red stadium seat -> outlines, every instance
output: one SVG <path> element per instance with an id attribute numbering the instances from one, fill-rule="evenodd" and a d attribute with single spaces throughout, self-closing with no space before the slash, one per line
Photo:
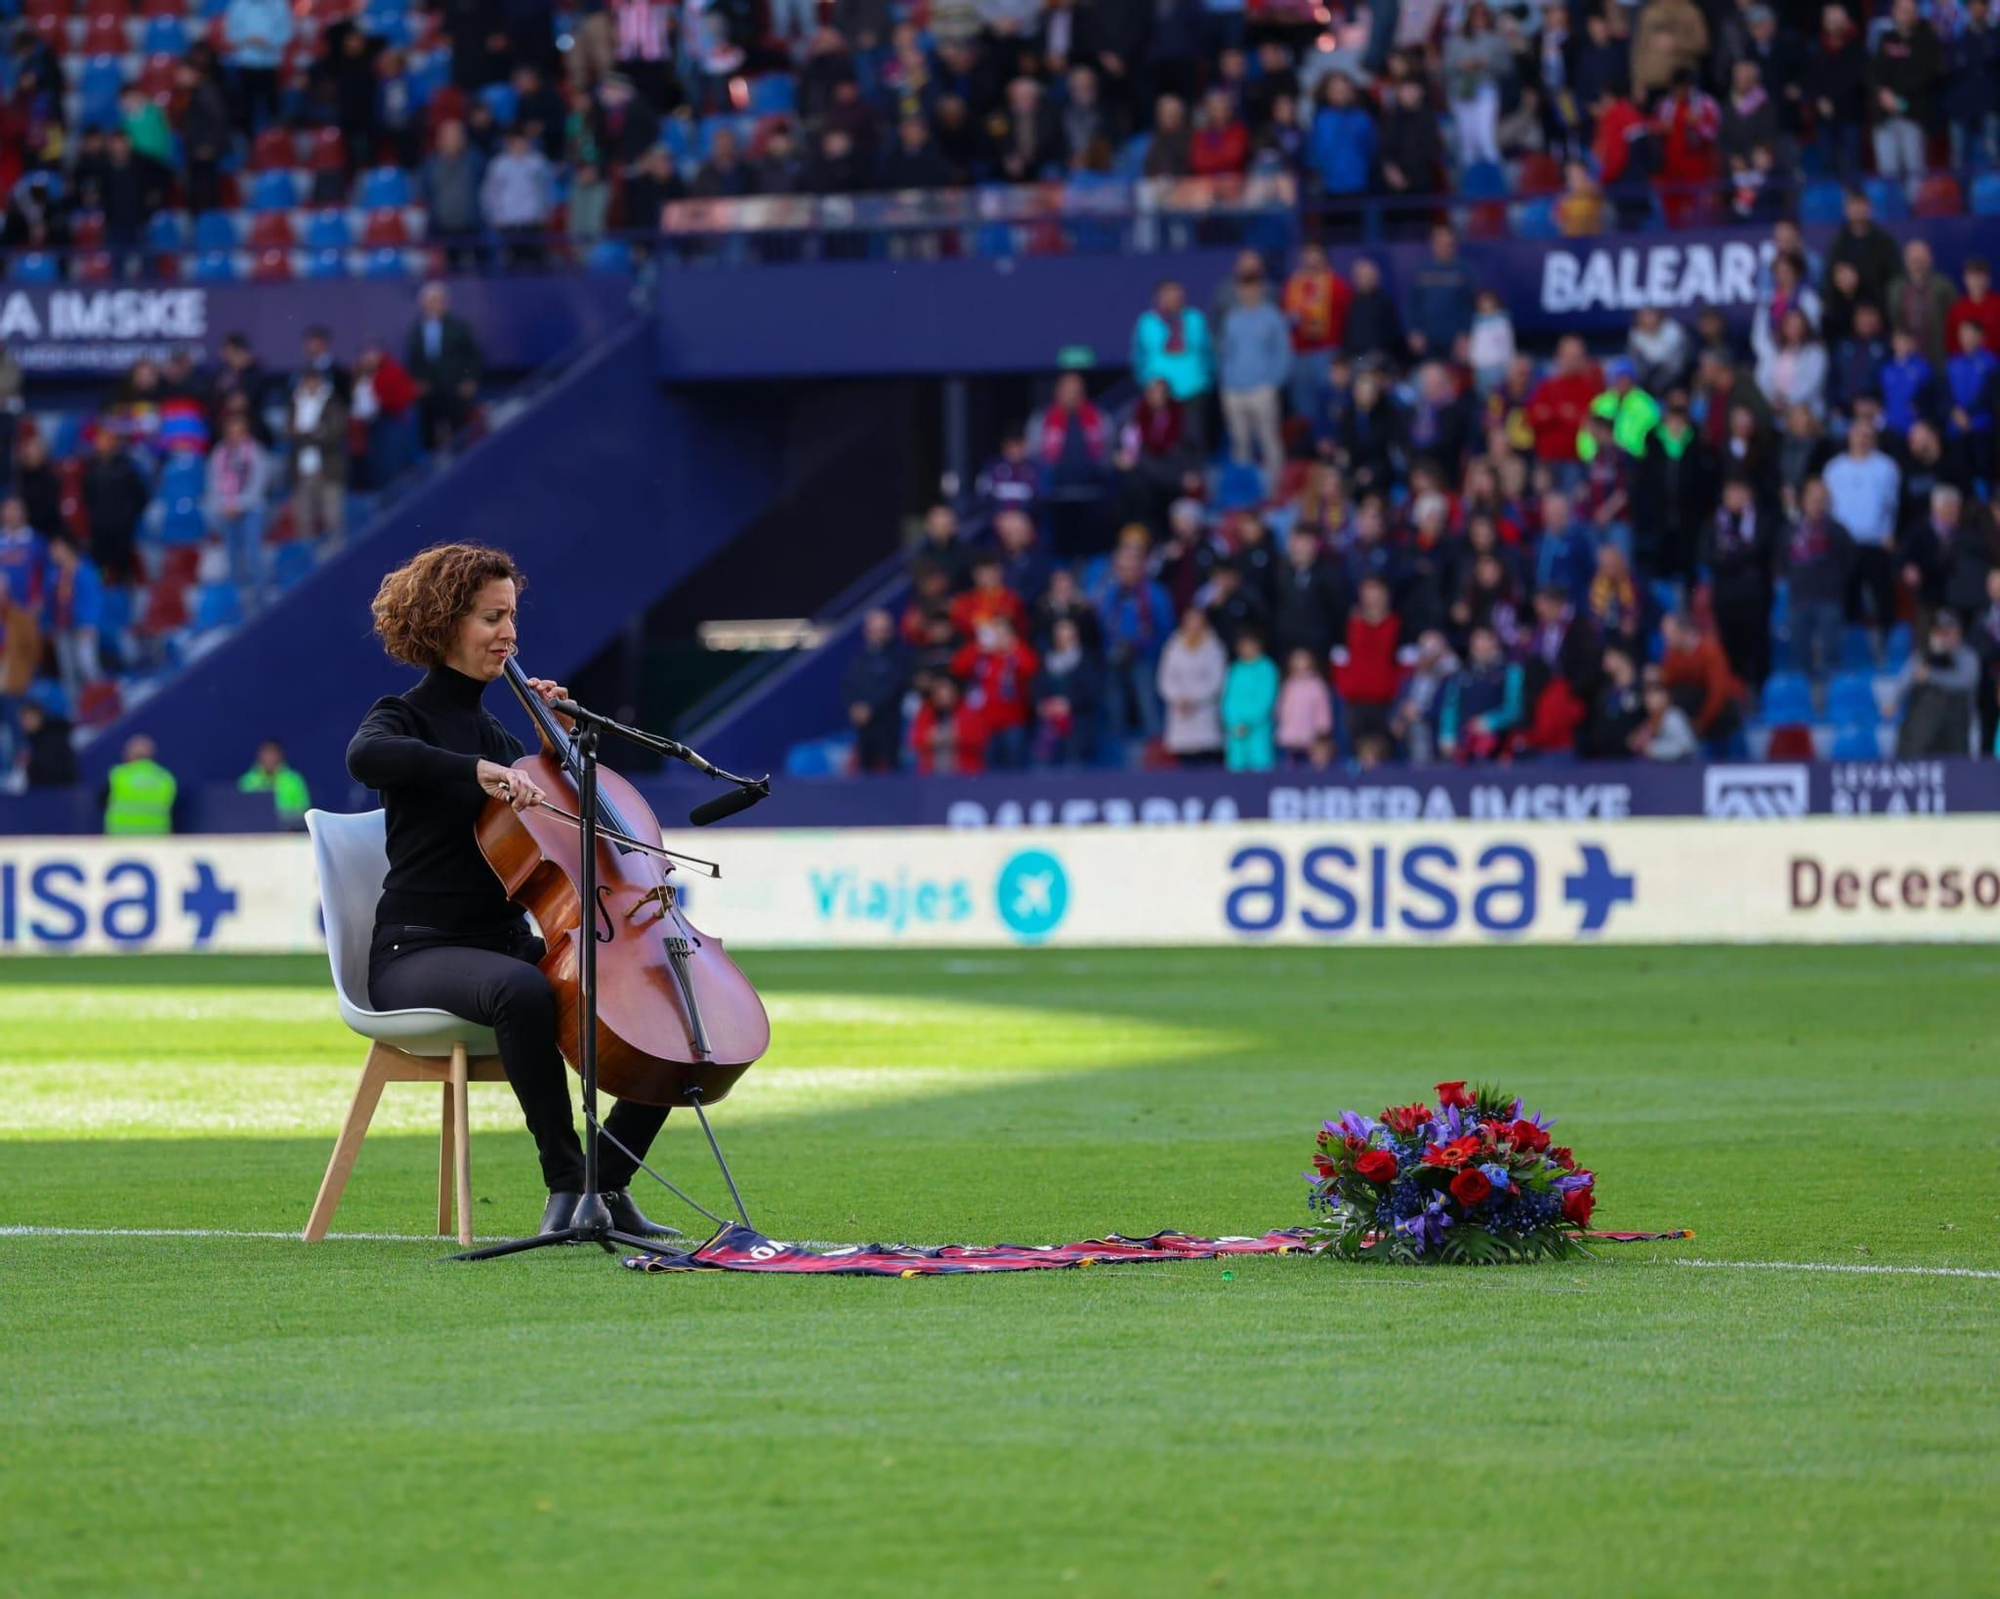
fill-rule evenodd
<path id="1" fill-rule="evenodd" d="M 464 121 L 468 112 L 468 101 L 463 91 L 455 85 L 445 83 L 435 91 L 424 109 L 429 141 L 434 142 L 437 129 L 443 122 L 453 120 Z"/>
<path id="2" fill-rule="evenodd" d="M 122 714 L 122 698 L 117 683 L 109 678 L 83 687 L 80 697 L 78 720 L 83 726 L 100 727 L 108 724 Z"/>
<path id="3" fill-rule="evenodd" d="M 93 251 L 77 255 L 72 264 L 72 274 L 75 281 L 90 283 L 101 283 L 110 281 L 113 275 L 109 255 L 101 251 Z"/>
<path id="4" fill-rule="evenodd" d="M 37 38 L 59 57 L 68 54 L 67 15 L 55 12 L 43 12 L 25 18 L 27 25 Z"/>
<path id="5" fill-rule="evenodd" d="M 250 154 L 250 166 L 253 171 L 291 169 L 296 160 L 296 143 L 294 135 L 286 129 L 273 127 L 259 133 L 253 143 Z"/>
<path id="6" fill-rule="evenodd" d="M 166 16 L 184 16 L 187 9 L 186 0 L 143 0 L 141 7 L 142 15 L 147 17 Z"/>
<path id="7" fill-rule="evenodd" d="M 179 544 L 166 547 L 159 552 L 159 570 L 156 581 L 178 587 L 184 587 L 193 583 L 198 575 L 201 550 L 198 544 Z"/>
<path id="8" fill-rule="evenodd" d="M 383 208 L 369 213 L 360 243 L 367 248 L 400 248 L 408 243 L 408 232 L 403 213 L 397 208 Z"/>
<path id="9" fill-rule="evenodd" d="M 251 276 L 254 281 L 289 281 L 293 276 L 290 252 L 284 249 L 274 248 L 260 252 L 253 263 Z"/>
<path id="10" fill-rule="evenodd" d="M 1462 229 L 1464 236 L 1474 238 L 1502 238 L 1509 233 L 1508 209 L 1505 201 L 1488 201 L 1469 206 Z"/>
<path id="11" fill-rule="evenodd" d="M 1912 201 L 1912 215 L 1919 219 L 1936 219 L 1961 216 L 1964 211 L 1964 196 L 1957 178 L 1949 173 L 1934 173 L 1922 179 L 1919 183 Z"/>
<path id="12" fill-rule="evenodd" d="M 129 41 L 123 14 L 100 12 L 89 17 L 82 53 L 93 56 L 122 56 L 129 50 Z"/>
<path id="13" fill-rule="evenodd" d="M 72 243 L 77 248 L 86 250 L 101 247 L 104 240 L 105 223 L 101 211 L 79 212 L 72 222 Z"/>
<path id="14" fill-rule="evenodd" d="M 118 19 L 121 23 L 130 13 L 128 5 L 122 0 L 84 0 L 80 8 L 86 17 L 94 19 L 101 16 L 106 16 Z"/>
<path id="15" fill-rule="evenodd" d="M 65 20 L 71 12 L 66 0 L 26 0 L 23 10 L 23 17 L 32 23 L 49 17 Z"/>
<path id="16" fill-rule="evenodd" d="M 170 101 L 175 91 L 176 58 L 166 55 L 155 55 L 146 59 L 135 85 L 150 99 L 163 105 Z"/>
<path id="17" fill-rule="evenodd" d="M 1767 760 L 1812 760 L 1816 753 L 1810 728 L 1801 724 L 1787 724 L 1772 729 L 1766 755 Z"/>
<path id="18" fill-rule="evenodd" d="M 324 127 L 312 131 L 307 137 L 306 166 L 315 173 L 345 171 L 346 151 L 343 135 L 337 127 Z"/>
<path id="19" fill-rule="evenodd" d="M 163 578 L 146 588 L 144 605 L 135 627 L 141 635 L 156 636 L 173 632 L 187 625 L 190 619 L 186 587 Z"/>
<path id="20" fill-rule="evenodd" d="M 296 244 L 296 236 L 289 212 L 278 211 L 254 214 L 245 243 L 253 250 L 288 250 Z"/>
<path id="21" fill-rule="evenodd" d="M 60 492 L 60 510 L 65 523 L 73 535 L 84 544 L 88 544 L 90 533 L 82 491 L 86 462 L 80 457 L 72 457 L 57 463 L 55 468 Z"/>
<path id="22" fill-rule="evenodd" d="M 1555 194 L 1563 188 L 1563 173 L 1560 165 L 1554 158 L 1543 152 L 1531 152 L 1521 158 L 1517 183 L 1518 191 L 1523 196 L 1531 197 Z"/>

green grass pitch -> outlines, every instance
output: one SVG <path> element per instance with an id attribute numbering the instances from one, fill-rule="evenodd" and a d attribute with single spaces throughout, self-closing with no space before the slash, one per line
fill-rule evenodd
<path id="1" fill-rule="evenodd" d="M 1608 1247 L 1596 1261 L 1529 1268 L 1418 1270 L 1274 1259 L 920 1281 L 640 1276 L 579 1249 L 478 1266 L 440 1265 L 441 1243 L 0 1235 L 0 1595 L 762 1595 L 1963 1594 L 2000 1592 L 2000 954 L 1975 948 L 897 953 L 747 956 L 774 1016 L 774 1049 L 717 1115 L 756 1217 L 777 1237 L 1051 1242 L 1116 1230 L 1250 1231 L 1303 1220 L 1303 1170 L 1320 1117 L 1428 1094 L 1440 1077 L 1513 1084 L 1600 1173 L 1601 1226 L 1698 1229 L 1693 1243 Z M 0 1225 L 289 1231 L 302 1225 L 363 1052 L 336 1020 L 319 959 L 0 962 Z M 391 1086 L 334 1226 L 342 1232 L 424 1233 L 434 1218 L 436 1092 Z M 473 1088 L 475 1225 L 494 1236 L 532 1224 L 541 1192 L 512 1098 L 498 1085 Z M 675 1118 L 660 1152 L 715 1204 L 694 1126 Z"/>

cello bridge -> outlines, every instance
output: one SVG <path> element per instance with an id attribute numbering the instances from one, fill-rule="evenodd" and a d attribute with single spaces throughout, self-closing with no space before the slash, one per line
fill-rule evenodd
<path id="1" fill-rule="evenodd" d="M 630 922 L 637 917 L 642 909 L 651 904 L 658 904 L 660 917 L 665 918 L 670 914 L 675 902 L 675 890 L 671 885 L 661 884 L 650 889 L 638 898 L 625 913 L 625 919 Z"/>

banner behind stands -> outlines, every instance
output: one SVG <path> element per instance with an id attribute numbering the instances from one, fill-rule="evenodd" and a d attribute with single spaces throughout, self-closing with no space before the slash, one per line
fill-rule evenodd
<path id="1" fill-rule="evenodd" d="M 1196 306 L 1209 307 L 1237 259 L 1234 247 L 1133 254 L 1035 254 L 991 258 L 901 259 L 698 268 L 667 274 L 658 301 L 662 374 L 680 379 L 811 374 L 1037 372 L 1084 351 L 1103 368 L 1125 368 L 1136 319 L 1161 278 L 1179 278 Z M 1467 238 L 1461 252 L 1476 282 L 1498 291 L 1521 338 L 1540 340 L 1567 333 L 1624 336 L 1636 310 L 1653 305 L 1688 322 L 1712 304 L 1741 327 L 1753 312 L 1771 234 L 1767 226 L 1608 234 L 1582 239 Z M 1888 226 L 1897 241 L 1920 234 L 1932 245 L 1940 270 L 1955 277 L 1965 256 L 1992 249 L 1992 222 L 1961 217 Z M 1379 263 L 1387 289 L 1400 300 L 1429 253 L 1421 241 L 1329 248 L 1343 274 L 1364 254 Z M 1834 230 L 1819 225 L 1804 230 L 1810 249 L 1825 250 Z"/>
<path id="2" fill-rule="evenodd" d="M 1761 822 L 1282 824 L 1265 822 L 1044 834 L 946 829 L 740 832 L 722 849 L 727 879 L 686 884 L 687 910 L 701 927 L 741 948 L 1043 945 L 1414 944 L 1428 943 L 1990 941 L 2000 932 L 2000 834 L 1988 820 L 1916 818 L 1805 819 L 1777 828 Z M 303 838 L 0 839 L 0 951 L 300 951 L 320 947 L 311 854 Z"/>
<path id="3" fill-rule="evenodd" d="M 122 373 L 141 358 L 162 360 L 178 349 L 197 348 L 213 357 L 228 333 L 241 332 L 265 365 L 280 371 L 295 367 L 306 327 L 327 327 L 337 358 L 350 362 L 369 338 L 381 338 L 399 357 L 415 314 L 419 281 L 338 279 L 280 283 L 8 284 L 0 288 L 0 336 L 26 372 L 45 374 Z M 584 339 L 600 337 L 628 317 L 631 286 L 624 278 L 570 274 L 447 280 L 455 311 L 471 323 L 489 367 L 518 371 L 540 366 Z"/>

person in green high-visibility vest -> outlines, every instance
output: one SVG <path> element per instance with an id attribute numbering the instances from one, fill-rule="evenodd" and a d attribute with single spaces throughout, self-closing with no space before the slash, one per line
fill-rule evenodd
<path id="1" fill-rule="evenodd" d="M 173 807 L 178 786 L 173 775 L 155 759 L 156 750 L 151 738 L 141 733 L 126 741 L 123 761 L 108 772 L 104 832 L 109 835 L 159 835 L 173 832 Z"/>
<path id="2" fill-rule="evenodd" d="M 1606 364 L 1606 376 L 1610 386 L 1590 403 L 1590 415 L 1606 419 L 1611 425 L 1614 440 L 1628 456 L 1640 457 L 1645 451 L 1647 441 L 1660 419 L 1661 411 L 1657 401 L 1637 384 L 1635 367 L 1630 360 L 1619 356 Z M 1587 425 L 1579 431 L 1577 442 L 1578 459 L 1587 464 L 1596 458 L 1597 444 Z"/>
<path id="3" fill-rule="evenodd" d="M 304 778 L 287 764 L 282 744 L 273 738 L 259 744 L 255 764 L 239 780 L 238 787 L 240 792 L 266 792 L 272 794 L 277 818 L 281 827 L 291 829 L 303 828 L 305 813 L 310 806 L 309 792 Z"/>

